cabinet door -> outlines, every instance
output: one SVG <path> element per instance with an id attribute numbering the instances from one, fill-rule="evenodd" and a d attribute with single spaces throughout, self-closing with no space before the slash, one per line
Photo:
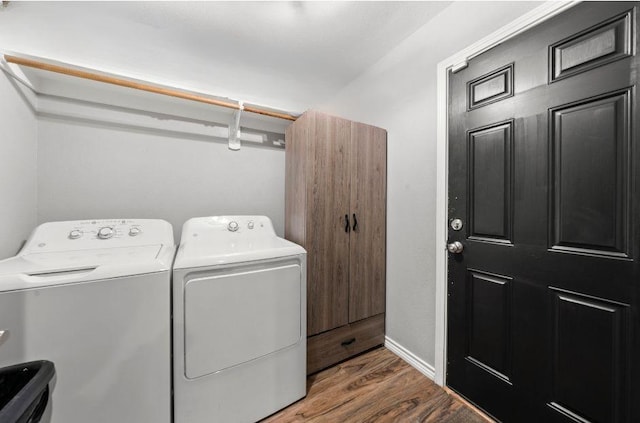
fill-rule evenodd
<path id="1" fill-rule="evenodd" d="M 349 321 L 352 322 L 378 314 L 385 311 L 386 247 L 386 130 L 354 122 L 351 131 L 351 216 L 353 228 L 350 239 L 350 281 L 349 304 Z"/>
<path id="2" fill-rule="evenodd" d="M 308 319 L 307 332 L 309 336 L 344 325 L 348 323 L 349 274 L 349 234 L 345 229 L 345 214 L 349 213 L 350 174 L 349 159 L 349 144 L 351 127 L 349 121 L 316 113 L 309 140 L 308 173 L 306 192 L 307 198 L 306 248 L 308 252 Z"/>

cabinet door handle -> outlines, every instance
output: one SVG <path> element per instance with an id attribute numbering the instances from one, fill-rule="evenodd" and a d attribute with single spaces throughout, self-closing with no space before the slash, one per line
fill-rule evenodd
<path id="1" fill-rule="evenodd" d="M 354 222 L 353 227 L 353 231 L 355 232 L 357 228 L 358 224 L 357 220 L 356 215 L 357 214 L 353 213 L 353 218 Z"/>
<path id="2" fill-rule="evenodd" d="M 345 214 L 345 231 L 347 234 L 350 230 L 350 225 L 349 218 L 348 214 Z"/>
<path id="3" fill-rule="evenodd" d="M 352 338 L 347 340 L 346 340 L 341 343 L 341 345 L 346 347 L 347 346 L 355 342 L 356 340 L 356 338 Z"/>

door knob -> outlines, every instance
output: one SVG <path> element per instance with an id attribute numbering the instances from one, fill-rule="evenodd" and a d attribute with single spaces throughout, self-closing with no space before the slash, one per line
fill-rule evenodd
<path id="1" fill-rule="evenodd" d="M 450 243 L 447 245 L 447 249 L 449 252 L 454 254 L 458 254 L 462 252 L 464 248 L 463 244 L 459 241 L 454 241 L 456 242 Z"/>

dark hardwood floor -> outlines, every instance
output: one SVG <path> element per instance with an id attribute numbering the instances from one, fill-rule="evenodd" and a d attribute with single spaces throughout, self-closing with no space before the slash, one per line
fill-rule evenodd
<path id="1" fill-rule="evenodd" d="M 400 422 L 487 423 L 486 419 L 449 394 L 400 358 L 385 348 L 381 347 L 347 361 L 309 377 L 307 381 L 307 397 L 262 421 L 264 423 L 315 422 L 339 423 Z"/>

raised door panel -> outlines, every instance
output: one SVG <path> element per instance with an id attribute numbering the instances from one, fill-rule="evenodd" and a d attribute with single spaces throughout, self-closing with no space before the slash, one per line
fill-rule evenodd
<path id="1" fill-rule="evenodd" d="M 470 238 L 479 241 L 511 243 L 512 221 L 512 163 L 513 121 L 508 121 L 469 132 L 468 160 L 469 190 L 469 210 Z"/>
<path id="2" fill-rule="evenodd" d="M 551 231 L 552 249 L 575 253 L 585 252 L 589 253 L 627 257 L 629 226 L 628 215 L 629 159 L 629 146 L 630 120 L 628 115 L 629 91 L 625 90 L 576 104 L 551 109 L 552 123 L 551 139 L 553 148 L 553 193 L 551 214 L 553 218 Z"/>
<path id="3" fill-rule="evenodd" d="M 594 27 L 572 36 L 555 44 L 550 47 L 550 75 L 552 81 L 568 77 L 629 56 L 631 52 L 631 32 L 632 12 L 628 11 L 623 14 Z"/>
<path id="4" fill-rule="evenodd" d="M 505 382 L 509 382 L 511 375 L 511 338 L 512 296 L 511 292 L 512 282 L 511 278 L 477 271 L 469 270 L 467 282 L 467 323 L 466 327 L 467 335 L 467 350 L 466 359 L 477 366 Z"/>
<path id="5" fill-rule="evenodd" d="M 592 422 L 616 422 L 625 421 L 628 396 L 626 387 L 630 364 L 627 348 L 628 340 L 628 305 L 552 288 L 552 345 L 550 360 L 553 366 L 552 381 L 552 398 L 548 405 L 559 416 L 564 416 L 567 421 Z"/>
<path id="6" fill-rule="evenodd" d="M 468 109 L 471 110 L 489 104 L 494 103 L 503 99 L 513 96 L 513 63 L 502 68 L 475 79 L 467 84 L 468 96 Z"/>
<path id="7" fill-rule="evenodd" d="M 349 142 L 351 135 L 351 121 L 312 112 L 313 122 L 310 130 L 307 159 L 306 208 L 307 215 L 305 241 L 304 246 L 308 253 L 308 321 L 307 332 L 309 336 L 341 326 L 348 323 L 349 274 L 349 234 L 345 229 L 345 216 L 349 209 L 350 176 L 349 153 Z"/>
<path id="8" fill-rule="evenodd" d="M 352 322 L 385 312 L 386 248 L 386 130 L 354 122 L 351 127 L 351 220 L 352 228 L 350 240 L 350 280 L 349 303 L 349 321 Z"/>

